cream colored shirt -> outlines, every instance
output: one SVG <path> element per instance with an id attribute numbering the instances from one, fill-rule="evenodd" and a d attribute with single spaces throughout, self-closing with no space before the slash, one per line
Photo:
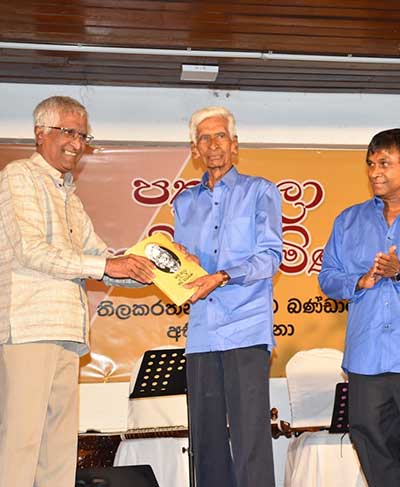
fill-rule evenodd
<path id="1" fill-rule="evenodd" d="M 87 344 L 89 328 L 88 303 L 84 279 L 89 278 L 102 279 L 108 254 L 106 245 L 94 232 L 93 225 L 80 200 L 74 193 L 75 188 L 70 173 L 62 179 L 61 173 L 47 163 L 37 152 L 29 158 L 9 163 L 0 173 L 0 343 L 21 343 L 47 340 L 73 342 Z"/>

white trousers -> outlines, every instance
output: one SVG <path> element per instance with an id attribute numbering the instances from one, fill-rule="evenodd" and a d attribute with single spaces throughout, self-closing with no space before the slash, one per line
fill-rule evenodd
<path id="1" fill-rule="evenodd" d="M 75 483 L 75 476 L 77 453 L 78 414 L 78 384 L 79 358 L 77 354 L 66 350 L 61 346 L 49 343 L 31 343 L 27 344 L 0 345 L 0 487 L 73 487 Z"/>

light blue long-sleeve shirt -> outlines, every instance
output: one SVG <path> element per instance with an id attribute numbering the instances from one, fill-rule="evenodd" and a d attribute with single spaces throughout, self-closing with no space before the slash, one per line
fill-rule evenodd
<path id="1" fill-rule="evenodd" d="M 227 350 L 266 343 L 271 350 L 275 342 L 273 333 L 272 290 L 272 278 L 279 266 L 282 254 L 281 219 L 281 199 L 279 191 L 273 183 L 262 178 L 239 174 L 233 166 L 230 171 L 216 184 L 213 191 L 207 188 L 208 174 L 203 175 L 202 183 L 183 192 L 174 202 L 175 220 L 175 240 L 185 246 L 189 252 L 199 257 L 201 265 L 210 273 L 214 273 L 218 270 L 224 270 L 232 277 L 226 286 L 217 288 L 204 299 L 197 302 L 191 308 L 186 349 L 187 353 Z"/>
<path id="2" fill-rule="evenodd" d="M 349 309 L 343 367 L 346 372 L 373 375 L 388 372 L 400 372 L 400 283 L 384 277 L 371 289 L 356 290 L 357 281 L 372 267 L 376 253 L 381 252 L 388 253 L 389 246 L 396 245 L 400 252 L 400 227 L 399 216 L 389 228 L 383 214 L 383 201 L 377 197 L 368 201 L 346 209 L 336 219 L 332 233 L 324 251 L 323 263 L 319 278 L 321 289 L 329 296 L 335 299 L 349 299 Z"/>

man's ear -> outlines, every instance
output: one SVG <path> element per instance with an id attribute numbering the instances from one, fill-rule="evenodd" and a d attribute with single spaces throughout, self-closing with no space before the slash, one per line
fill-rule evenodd
<path id="1" fill-rule="evenodd" d="M 232 143 L 231 150 L 232 154 L 233 154 L 237 155 L 239 150 L 238 145 L 238 137 L 236 136 L 234 136 Z"/>
<path id="2" fill-rule="evenodd" d="M 194 142 L 191 142 L 191 148 L 192 158 L 197 159 L 199 159 L 201 157 L 196 145 Z"/>
<path id="3" fill-rule="evenodd" d="M 42 145 L 43 141 L 43 128 L 41 127 L 35 126 L 34 131 L 35 135 L 35 139 L 36 143 L 37 146 Z"/>

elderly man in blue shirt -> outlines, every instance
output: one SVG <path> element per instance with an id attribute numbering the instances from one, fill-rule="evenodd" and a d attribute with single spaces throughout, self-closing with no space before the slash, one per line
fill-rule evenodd
<path id="1" fill-rule="evenodd" d="M 270 352 L 274 345 L 272 299 L 272 278 L 280 265 L 282 250 L 281 227 L 281 201 L 279 192 L 274 184 L 266 179 L 240 174 L 233 165 L 238 149 L 235 119 L 229 111 L 222 107 L 209 107 L 193 113 L 190 123 L 191 144 L 193 157 L 201 160 L 207 170 L 200 184 L 185 191 L 175 200 L 175 240 L 196 257 L 209 274 L 195 280 L 187 286 L 194 288 L 186 348 L 188 390 L 196 481 L 197 487 L 274 487 L 274 478 L 269 410 L 269 366 Z"/>
<path id="2" fill-rule="evenodd" d="M 332 233 L 325 249 L 322 268 L 319 279 L 322 290 L 332 298 L 349 300 L 349 311 L 343 369 L 349 374 L 349 415 L 351 436 L 361 462 L 369 487 L 392 487 L 400 485 L 400 264 L 397 254 L 400 238 L 400 129 L 391 129 L 376 134 L 369 144 L 366 157 L 368 176 L 374 195 L 372 199 L 344 210 L 336 219 Z"/>

